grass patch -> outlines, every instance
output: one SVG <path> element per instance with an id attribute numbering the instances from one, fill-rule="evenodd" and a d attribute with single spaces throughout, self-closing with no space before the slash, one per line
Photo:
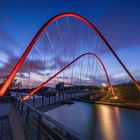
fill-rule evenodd
<path id="1" fill-rule="evenodd" d="M 113 87 L 115 94 L 118 98 L 118 102 L 127 103 L 127 102 L 132 103 L 140 103 L 140 92 L 136 87 L 134 84 L 130 83 L 123 83 L 125 84 L 120 84 Z M 111 95 L 112 96 L 110 92 L 108 91 L 107 90 L 107 94 L 103 97 L 100 99 L 98 100 L 102 101 L 106 101 L 111 102 L 110 99 Z"/>

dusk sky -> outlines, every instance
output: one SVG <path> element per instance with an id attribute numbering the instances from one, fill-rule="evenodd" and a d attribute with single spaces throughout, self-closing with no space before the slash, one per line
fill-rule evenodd
<path id="1" fill-rule="evenodd" d="M 140 73 L 139 75 L 140 67 L 139 61 L 140 59 L 140 54 L 139 56 L 140 50 L 140 0 L 49 0 L 42 0 L 36 1 L 27 0 L 21 1 L 17 0 L 1 0 L 0 3 L 0 70 L 1 78 L 4 74 L 5 68 L 7 68 L 6 65 L 12 63 L 10 60 L 14 59 L 16 57 L 20 57 L 34 36 L 44 23 L 54 16 L 61 13 L 68 12 L 73 12 L 79 14 L 87 19 L 93 23 L 101 32 L 105 37 L 124 63 L 136 78 L 136 79 L 140 79 Z M 104 54 L 104 60 L 106 64 L 110 75 L 114 77 L 120 74 L 119 71 L 118 65 L 115 67 L 116 62 L 111 61 L 111 57 L 109 63 L 108 59 L 109 55 Z M 109 69 L 109 68 L 112 63 L 113 69 Z"/>

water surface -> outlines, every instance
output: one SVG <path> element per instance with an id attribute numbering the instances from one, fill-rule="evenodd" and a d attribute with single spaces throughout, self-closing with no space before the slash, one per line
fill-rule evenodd
<path id="1" fill-rule="evenodd" d="M 69 128 L 73 130 L 84 137 L 85 137 L 90 140 L 140 140 L 140 112 L 139 110 L 135 110 L 117 107 L 104 105 L 98 105 L 87 103 L 81 102 L 77 102 L 76 100 L 75 104 L 68 106 L 69 105 L 64 105 L 47 112 L 46 113 L 46 114 Z"/>

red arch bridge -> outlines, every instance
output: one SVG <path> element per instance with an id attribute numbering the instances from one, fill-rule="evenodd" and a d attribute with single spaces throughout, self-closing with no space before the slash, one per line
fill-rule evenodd
<path id="1" fill-rule="evenodd" d="M 34 73 L 35 78 L 35 71 L 43 75 L 43 82 L 33 88 L 27 95 L 23 97 L 23 101 L 27 99 L 57 77 L 58 75 L 63 74 L 63 78 L 68 81 L 69 78 L 64 75 L 66 75 L 65 70 L 70 69 L 69 72 L 71 71 L 71 78 L 74 79 L 74 72 L 73 67 L 79 66 L 79 70 L 75 68 L 77 72 L 80 76 L 79 81 L 87 81 L 81 76 L 86 70 L 88 77 L 92 77 L 91 76 L 88 71 L 93 71 L 96 63 L 96 61 L 92 62 L 92 60 L 90 56 L 94 56 L 101 66 L 110 88 L 113 96 L 115 96 L 109 75 L 105 64 L 104 63 L 103 59 L 106 53 L 108 55 L 107 51 L 112 55 L 115 61 L 119 62 L 120 65 L 135 85 L 140 91 L 140 86 L 137 81 L 125 65 L 121 60 L 114 50 L 101 33 L 92 23 L 83 17 L 77 14 L 73 13 L 62 13 L 52 18 L 44 24 L 34 37 L 23 54 L 14 67 L 9 76 L 1 87 L 0 90 L 0 96 L 6 95 L 7 91 L 16 75 L 22 72 L 25 73 L 25 66 L 23 69 L 24 63 L 25 63 L 29 69 L 29 75 L 27 79 L 28 86 L 29 88 L 29 82 L 32 74 Z M 40 68 L 45 70 L 45 75 L 47 70 L 50 72 L 47 78 L 40 71 L 36 71 L 41 64 L 40 59 L 44 58 L 43 67 Z M 48 46 L 51 47 L 46 50 L 40 50 L 38 46 L 42 46 L 41 40 L 47 40 Z M 99 49 L 104 48 L 104 54 L 101 56 Z M 35 54 L 35 49 L 38 54 L 40 58 Z M 63 62 L 60 58 L 64 55 Z M 86 63 L 83 61 L 87 61 L 85 66 L 82 66 Z M 32 64 L 27 65 L 29 61 Z M 55 65 L 50 66 L 52 62 Z M 46 60 L 50 62 L 46 64 Z M 85 71 L 85 67 L 91 67 L 86 69 Z M 100 71 L 96 69 L 96 73 Z M 94 79 L 96 74 L 92 72 L 94 75 Z M 43 57 L 42 52 L 45 52 Z M 59 43 L 57 42 L 59 37 Z M 34 61 L 36 63 L 33 63 L 33 59 Z M 82 68 L 84 72 L 82 73 Z M 83 57 L 87 56 L 88 58 Z M 91 66 L 93 63 L 93 67 Z M 59 63 L 59 67 L 58 64 L 56 64 Z M 51 72 L 51 77 L 50 75 Z M 62 81 L 62 76 L 61 79 Z"/>

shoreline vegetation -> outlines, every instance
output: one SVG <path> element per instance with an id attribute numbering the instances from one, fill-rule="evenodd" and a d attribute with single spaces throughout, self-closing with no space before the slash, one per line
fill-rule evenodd
<path id="1" fill-rule="evenodd" d="M 95 100 L 91 100 L 86 97 L 81 99 L 77 99 L 80 101 L 88 102 L 90 103 L 101 104 L 114 106 L 121 107 L 129 108 L 134 109 L 140 109 L 140 92 L 135 86 L 133 83 L 125 83 L 121 84 L 114 86 L 113 87 L 115 94 L 116 95 L 118 99 L 111 99 L 112 95 L 109 91 L 109 89 L 104 95 L 99 98 Z"/>
<path id="2" fill-rule="evenodd" d="M 107 94 L 104 94 L 106 95 L 98 99 L 100 100 L 97 101 L 108 102 L 115 103 L 113 102 L 120 103 L 140 103 L 140 92 L 133 83 L 123 83 L 125 84 L 121 84 L 114 86 L 113 87 L 115 93 L 115 97 L 116 95 L 118 99 L 116 100 L 112 100 L 111 97 L 112 96 L 111 93 L 107 92 Z"/>

